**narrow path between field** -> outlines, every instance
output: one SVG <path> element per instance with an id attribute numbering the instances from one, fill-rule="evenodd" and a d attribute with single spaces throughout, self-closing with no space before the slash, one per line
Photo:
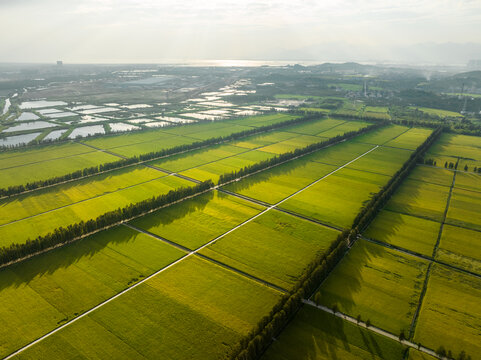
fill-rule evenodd
<path id="1" fill-rule="evenodd" d="M 246 272 L 224 263 L 214 259 L 206 255 L 195 252 L 195 255 L 218 265 L 227 269 L 257 282 L 261 284 L 283 293 L 287 293 L 287 290 L 272 283 L 255 276 Z M 122 224 L 137 232 L 142 233 L 148 236 L 172 246 L 173 246 L 182 251 L 188 253 L 192 252 L 192 250 L 172 241 L 143 229 L 139 228 L 127 223 Z"/>
<path id="2" fill-rule="evenodd" d="M 145 162 L 132 164 L 126 166 L 136 166 L 140 165 L 157 171 L 161 171 L 163 175 L 155 178 L 111 191 L 107 191 L 103 193 L 94 196 L 70 203 L 45 211 L 41 212 L 22 218 L 17 219 L 1 224 L 0 227 L 6 226 L 18 222 L 45 214 L 54 211 L 74 205 L 93 199 L 101 197 L 110 194 L 122 191 L 133 187 L 151 182 L 167 176 L 175 176 L 194 183 L 201 183 L 201 181 L 176 173 L 161 168 L 157 166 L 151 165 Z M 262 148 L 268 145 L 263 145 L 258 147 L 246 150 L 236 154 L 224 157 L 186 169 L 181 170 L 183 171 L 193 169 L 212 163 L 233 157 L 237 155 L 245 154 Z M 92 174 L 92 176 L 99 175 L 102 173 L 98 173 L 96 174 Z M 62 184 L 60 182 L 51 186 Z M 39 189 L 35 189 L 30 191 L 41 190 Z M 76 180 L 80 180 L 83 178 L 78 178 Z M 18 194 L 14 196 L 19 196 L 22 194 Z M 119 170 L 119 168 L 113 170 Z"/>
<path id="3" fill-rule="evenodd" d="M 143 279 L 113 296 L 105 300 L 94 307 L 88 310 L 69 321 L 22 347 L 4 358 L 5 360 L 10 359 L 36 344 L 42 341 L 61 330 L 86 316 L 114 300 L 161 273 L 200 251 L 220 239 L 249 223 L 288 200 L 296 195 L 309 188 L 326 178 L 373 151 L 380 146 L 374 146 L 374 147 L 361 155 L 334 170 L 285 198 L 248 219 L 231 229 L 192 251 L 186 254 L 177 260 Z"/>
<path id="4" fill-rule="evenodd" d="M 366 237 L 362 235 L 358 235 L 358 238 L 372 243 L 381 246 L 388 248 L 401 253 L 419 258 L 419 259 L 437 263 L 444 266 L 448 267 L 454 270 L 462 272 L 469 275 L 474 276 L 481 279 L 481 274 L 473 272 L 469 270 L 461 268 L 457 266 L 435 259 L 430 256 L 426 255 L 395 245 L 387 243 L 374 239 Z"/>
<path id="5" fill-rule="evenodd" d="M 425 279 L 417 307 L 414 314 L 411 325 L 408 338 L 413 339 L 419 315 L 427 289 L 433 262 L 430 262 L 428 266 Z M 438 234 L 437 240 L 433 250 L 432 257 L 434 259 L 436 258 L 436 254 L 438 249 L 442 234 L 447 215 L 449 208 L 453 189 L 455 185 L 456 173 L 454 171 L 453 177 L 446 204 L 442 219 L 440 228 Z"/>
<path id="6" fill-rule="evenodd" d="M 46 162 L 69 158 L 96 152 L 94 151 L 96 150 L 90 149 L 90 151 L 80 152 L 82 153 L 76 153 L 71 155 L 61 156 L 53 158 L 42 160 L 33 161 L 28 163 L 24 163 L 19 165 L 12 166 L 0 168 L 0 171 L 7 170 L 9 169 L 22 167 L 34 164 L 38 164 Z M 11 160 L 9 159 L 13 159 L 16 157 L 12 157 L 7 159 Z"/>
<path id="7" fill-rule="evenodd" d="M 166 158 L 173 156 L 208 148 L 212 146 L 226 144 L 230 142 L 235 141 L 248 137 L 272 132 L 281 131 L 286 126 L 281 126 L 279 127 L 259 132 L 254 134 L 242 136 L 237 139 L 233 139 L 223 140 L 218 142 L 180 151 L 175 153 L 163 155 L 155 158 L 138 162 L 133 164 L 129 164 L 116 168 L 106 170 L 93 174 L 83 176 L 49 185 L 41 186 L 37 188 L 25 191 L 8 196 L 0 197 L 0 200 L 36 191 L 46 188 L 79 180 L 125 168 L 142 164 Z M 78 141 L 70 141 L 72 142 L 87 147 L 92 150 L 102 151 L 108 153 L 106 150 Z M 201 139 L 193 138 L 183 135 L 171 134 L 177 136 L 190 138 L 198 141 L 202 141 Z M 119 158 L 126 158 L 112 152 L 109 154 Z M 56 160 L 57 158 L 48 160 Z M 29 165 L 37 163 L 33 162 Z"/>
<path id="8" fill-rule="evenodd" d="M 302 302 L 307 305 L 312 306 L 323 311 L 331 314 L 346 321 L 350 322 L 366 329 L 373 332 L 396 341 L 404 345 L 425 353 L 434 357 L 438 359 L 446 359 L 438 355 L 435 351 L 424 346 L 420 346 L 406 339 L 400 340 L 399 336 L 393 334 L 384 330 L 371 325 L 368 326 L 367 323 L 358 320 L 350 316 L 345 314 L 338 311 L 335 312 L 331 309 L 322 305 L 319 305 L 310 300 L 303 299 Z"/>

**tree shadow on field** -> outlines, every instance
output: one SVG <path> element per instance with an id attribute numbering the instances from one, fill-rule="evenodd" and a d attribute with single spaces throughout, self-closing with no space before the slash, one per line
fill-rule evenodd
<path id="1" fill-rule="evenodd" d="M 329 275 L 321 286 L 318 292 L 321 294 L 321 304 L 330 308 L 336 307 L 351 316 L 355 317 L 359 314 L 353 314 L 352 310 L 356 307 L 355 294 L 363 290 L 363 272 L 364 268 L 371 268 L 376 258 L 382 257 L 385 251 L 382 247 L 368 243 L 363 240 L 358 240 Z M 311 299 L 315 300 L 315 294 Z M 363 317 L 364 321 L 368 319 Z M 328 291 L 331 287 L 332 291 Z"/>
<path id="2" fill-rule="evenodd" d="M 134 226 L 139 227 L 146 230 L 164 225 L 168 225 L 193 213 L 203 210 L 215 197 L 214 191 L 210 191 L 195 197 L 169 206 L 129 222 Z M 221 197 L 220 194 L 218 191 L 218 196 Z"/>
<path id="3" fill-rule="evenodd" d="M 241 193 L 245 190 L 249 190 L 250 188 L 254 187 L 258 184 L 272 181 L 275 177 L 280 176 L 287 176 L 292 175 L 299 169 L 311 165 L 315 166 L 315 162 L 313 162 L 307 159 L 302 158 L 275 166 L 272 168 L 253 175 L 248 176 L 240 181 L 234 182 L 227 185 L 223 186 L 224 189 L 235 193 Z M 262 200 L 262 197 L 257 200 Z"/>
<path id="4" fill-rule="evenodd" d="M 41 204 L 42 211 L 32 214 L 27 214 L 27 216 L 37 215 L 57 208 L 67 206 L 101 196 L 105 195 L 160 178 L 169 175 L 159 173 L 159 177 L 147 178 L 139 182 L 134 181 L 131 185 L 123 186 L 120 184 L 115 188 L 110 188 L 99 193 L 86 196 L 77 200 L 72 201 L 67 192 L 73 189 L 77 193 L 81 192 L 79 186 L 85 187 L 100 182 L 104 182 L 110 184 L 113 178 L 138 169 L 140 165 L 131 166 L 111 171 L 101 174 L 93 175 L 86 178 L 73 181 L 62 184 L 58 184 L 47 188 L 39 189 L 29 193 L 13 196 L 0 200 L 0 209 L 10 204 L 17 202 L 21 205 L 24 200 L 28 200 L 30 204 Z M 56 203 L 55 200 L 45 201 L 42 197 L 50 196 L 54 199 L 62 198 L 66 199 L 64 203 Z M 19 218 L 12 218 L 7 221 L 19 220 Z M 59 191 L 65 195 L 61 197 L 58 196 Z M 31 207 L 31 205 L 26 204 L 27 207 Z"/>
<path id="5" fill-rule="evenodd" d="M 379 268 L 376 264 L 378 260 L 375 259 L 384 257 L 392 252 L 381 245 L 374 244 L 360 238 L 344 257 L 321 286 L 319 290 L 321 297 L 321 304 L 331 308 L 336 307 L 341 311 L 353 317 L 361 316 L 362 321 L 368 320 L 369 314 L 365 313 L 357 309 L 356 299 L 358 293 L 364 292 L 363 298 L 370 296 L 368 286 L 363 286 L 371 283 L 376 280 L 363 278 L 364 270 L 374 271 L 383 277 L 390 277 L 396 275 L 389 273 L 390 269 Z M 390 243 L 389 239 L 395 237 L 405 224 L 405 220 L 402 215 L 393 211 L 389 211 L 390 219 L 393 223 L 382 227 L 382 232 L 374 239 L 383 242 Z M 416 181 L 401 184 L 405 187 L 402 191 L 408 190 L 410 195 L 409 200 L 413 200 L 419 197 L 421 192 L 420 183 Z M 413 291 L 420 291 L 425 275 L 425 267 L 420 267 L 419 276 L 414 279 L 414 286 Z M 409 248 L 409 244 L 405 245 L 396 243 L 397 246 Z M 374 319 L 369 319 L 375 326 L 379 326 Z M 408 302 L 405 308 L 410 308 Z M 394 196 L 400 193 L 395 191 Z M 407 202 L 406 207 L 411 206 Z M 438 237 L 436 232 L 434 238 Z M 315 295 L 311 298 L 316 299 Z M 405 256 L 410 259 L 409 255 Z M 404 256 L 398 255 L 400 258 Z M 373 292 L 372 296 L 376 296 Z M 400 259 L 398 261 L 404 261 Z"/>
<path id="6" fill-rule="evenodd" d="M 135 237 L 140 233 L 120 225 L 108 230 L 103 231 L 66 245 L 60 247 L 43 254 L 37 255 L 29 259 L 2 269 L 0 269 L 0 299 L 1 297 L 1 291 L 5 289 L 27 285 L 34 279 L 39 276 L 50 275 L 61 269 L 66 269 L 84 259 L 93 257 L 107 248 L 112 245 L 135 241 Z M 209 202 L 213 199 L 214 195 L 212 191 L 210 192 L 157 211 L 146 216 L 155 220 L 159 224 L 163 223 L 165 224 L 173 222 L 178 219 L 186 216 L 190 213 L 197 211 L 202 211 Z M 171 211 L 172 207 L 176 207 L 175 211 Z M 164 217 L 164 213 L 169 214 Z"/>
<path id="7" fill-rule="evenodd" d="M 278 343 L 274 343 L 275 352 L 287 354 L 284 359 L 290 359 L 313 360 L 323 358 L 323 359 L 342 360 L 344 359 L 345 352 L 351 353 L 361 348 L 365 349 L 370 355 L 372 359 L 380 358 L 387 359 L 387 355 L 388 349 L 385 348 L 385 344 L 366 330 L 321 310 L 305 305 L 288 326 L 286 330 L 279 336 Z M 270 355 L 263 360 L 274 359 Z M 293 355 L 295 350 L 295 358 Z"/>

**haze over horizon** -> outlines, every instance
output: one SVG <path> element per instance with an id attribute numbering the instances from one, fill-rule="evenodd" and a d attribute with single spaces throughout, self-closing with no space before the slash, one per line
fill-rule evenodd
<path id="1" fill-rule="evenodd" d="M 386 61 L 402 63 L 465 64 L 471 59 L 481 59 L 481 2 L 473 0 L 458 1 L 448 0 L 404 1 L 401 5 L 393 1 L 368 0 L 314 1 L 289 1 L 277 0 L 260 2 L 248 0 L 242 2 L 210 0 L 199 3 L 191 0 L 180 3 L 172 0 L 161 1 L 145 0 L 87 0 L 71 1 L 49 0 L 40 1 L 26 0 L 5 0 L 0 3 L 0 28 L 6 36 L 2 36 L 0 62 L 52 62 L 59 59 L 72 63 L 136 63 L 162 62 L 171 59 L 187 61 L 202 59 L 284 60 L 337 61 Z"/>

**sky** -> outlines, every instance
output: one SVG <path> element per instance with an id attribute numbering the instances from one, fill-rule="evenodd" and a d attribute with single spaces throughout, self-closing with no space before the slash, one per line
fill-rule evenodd
<path id="1" fill-rule="evenodd" d="M 151 63 L 175 60 L 188 61 L 203 59 L 352 61 L 372 61 L 461 63 L 473 58 L 481 58 L 481 0 L 397 0 L 278 0 L 264 1 L 242 0 L 68 0 L 0 0 L 0 62 L 52 62 L 62 60 L 67 63 Z"/>

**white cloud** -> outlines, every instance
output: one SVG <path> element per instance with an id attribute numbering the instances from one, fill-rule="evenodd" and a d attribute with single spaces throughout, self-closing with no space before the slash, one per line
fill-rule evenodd
<path id="1" fill-rule="evenodd" d="M 381 54 L 386 46 L 405 46 L 423 42 L 479 42 L 481 38 L 481 0 L 407 0 L 401 1 L 383 0 L 276 0 L 266 1 L 244 0 L 185 0 L 1 0 L 0 5 L 0 32 L 10 35 L 0 37 L 0 61 L 50 61 L 61 58 L 71 61 L 101 61 L 106 58 L 125 59 L 129 52 L 137 59 L 190 58 L 242 57 L 247 58 L 269 55 L 324 43 L 336 43 L 347 48 L 349 45 L 377 47 Z"/>

